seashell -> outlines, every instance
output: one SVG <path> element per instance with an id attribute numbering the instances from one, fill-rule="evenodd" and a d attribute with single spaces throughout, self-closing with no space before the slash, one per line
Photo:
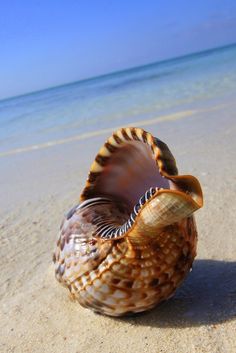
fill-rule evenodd
<path id="1" fill-rule="evenodd" d="M 83 307 L 90 308 L 97 312 L 112 316 L 120 316 L 125 314 L 141 312 L 152 308 L 162 301 L 172 296 L 191 268 L 196 253 L 197 233 L 193 213 L 203 205 L 203 197 L 201 187 L 197 179 L 189 175 L 178 175 L 175 159 L 166 144 L 140 128 L 122 128 L 114 133 L 100 150 L 91 167 L 85 187 L 80 197 L 80 203 L 71 209 L 63 221 L 54 256 L 56 279 L 69 289 L 73 298 L 77 300 Z"/>

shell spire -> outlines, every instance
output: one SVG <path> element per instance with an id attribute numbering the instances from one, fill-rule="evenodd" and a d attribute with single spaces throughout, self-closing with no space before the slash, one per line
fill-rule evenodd
<path id="1" fill-rule="evenodd" d="M 140 312 L 148 309 L 171 296 L 189 271 L 196 254 L 197 233 L 193 213 L 203 205 L 203 197 L 201 187 L 197 179 L 189 175 L 178 175 L 175 159 L 166 144 L 142 129 L 130 127 L 119 129 L 108 139 L 97 155 L 91 167 L 85 187 L 80 196 L 80 204 L 74 207 L 68 214 L 62 225 L 61 232 L 54 258 L 57 279 L 68 287 L 73 296 L 82 305 L 108 315 L 117 316 L 132 312 Z"/>

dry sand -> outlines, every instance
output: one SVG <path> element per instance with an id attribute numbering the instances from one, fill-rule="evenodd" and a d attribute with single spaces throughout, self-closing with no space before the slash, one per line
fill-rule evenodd
<path id="1" fill-rule="evenodd" d="M 235 239 L 236 223 L 236 126 L 235 117 L 236 105 L 232 99 L 221 103 L 211 102 L 205 107 L 195 107 L 191 114 L 183 114 L 183 119 L 161 119 L 143 127 L 167 143 L 175 156 L 181 173 L 190 173 L 198 177 L 201 182 L 205 197 L 205 207 L 196 214 L 199 233 L 198 255 L 191 273 L 173 298 L 150 312 L 127 318 L 111 318 L 96 314 L 69 300 L 67 291 L 56 282 L 51 257 L 63 213 L 75 203 L 84 184 L 87 172 L 96 152 L 109 134 L 104 132 L 100 135 L 36 150 L 14 154 L 0 158 L 1 168 L 0 183 L 1 187 L 1 220 L 0 231 L 1 243 L 0 254 L 1 258 L 0 315 L 0 352 L 50 352 L 87 353 L 94 352 L 115 353 L 127 351 L 131 353 L 160 352 L 180 353 L 199 352 L 236 352 L 236 243 Z"/>

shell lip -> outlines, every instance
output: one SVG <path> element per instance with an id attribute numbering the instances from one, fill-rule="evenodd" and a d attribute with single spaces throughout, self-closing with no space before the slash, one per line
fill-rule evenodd
<path id="1" fill-rule="evenodd" d="M 175 160 L 167 145 L 144 130 L 139 128 L 130 127 L 128 128 L 123 128 L 117 131 L 105 142 L 104 146 L 100 149 L 91 166 L 85 188 L 80 197 L 80 201 L 103 195 L 113 195 L 117 188 L 122 189 L 129 179 L 129 183 L 133 188 L 137 187 L 138 179 L 142 173 L 146 173 L 145 177 L 148 180 L 133 200 L 132 206 L 146 190 L 152 186 L 156 186 L 168 188 L 168 177 L 177 175 L 178 171 L 176 165 Z M 131 172 L 121 179 L 125 170 L 131 170 Z M 119 178 L 117 186 L 113 179 L 118 179 L 117 174 Z M 124 194 L 130 191 L 127 185 Z M 122 166 L 123 169 L 122 174 L 118 166 Z M 159 173 L 159 179 L 157 183 L 156 178 Z M 103 183 L 101 180 L 102 178 L 106 180 Z M 136 186 L 132 184 L 135 182 Z"/>
<path id="2" fill-rule="evenodd" d="M 170 180 L 173 184 L 173 189 L 168 190 L 165 191 L 169 192 L 177 192 L 183 194 L 186 199 L 191 203 L 192 203 L 198 208 L 204 207 L 203 206 L 203 194 L 201 186 L 197 178 L 191 175 L 182 175 L 170 176 L 166 175 L 165 177 Z"/>
<path id="3" fill-rule="evenodd" d="M 132 224 L 132 213 L 138 205 L 136 200 L 141 200 L 149 192 L 150 194 L 142 206 L 156 197 L 164 193 L 182 197 L 193 209 L 197 210 L 203 206 L 203 193 L 199 181 L 194 177 L 190 175 L 178 175 L 175 160 L 167 145 L 147 132 L 139 128 L 123 128 L 113 133 L 98 153 L 91 167 L 85 188 L 82 192 L 80 199 L 82 203 L 91 200 L 91 205 L 94 198 L 109 199 L 113 201 L 116 206 L 123 203 L 128 205 L 130 217 L 121 230 L 116 232 L 116 236 L 122 237 L 136 221 L 136 218 Z M 106 229 L 101 228 L 100 236 L 108 234 L 107 230 L 112 229 L 106 226 Z M 142 186 L 142 181 L 147 175 L 147 180 Z M 138 193 L 131 194 L 136 192 L 131 189 L 138 189 Z M 122 175 L 126 172 L 126 176 Z M 127 174 L 126 170 L 130 171 Z"/>

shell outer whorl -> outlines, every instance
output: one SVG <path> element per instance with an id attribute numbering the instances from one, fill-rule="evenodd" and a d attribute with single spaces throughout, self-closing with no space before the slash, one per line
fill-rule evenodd
<path id="1" fill-rule="evenodd" d="M 196 253 L 197 232 L 192 217 L 185 219 L 181 223 L 166 227 L 158 236 L 156 240 L 149 244 L 131 244 L 126 237 L 115 241 L 103 240 L 99 238 L 94 239 L 89 230 L 89 234 L 79 234 L 75 238 L 72 233 L 80 233 L 79 224 L 74 228 L 70 226 L 85 219 L 84 215 L 88 210 L 79 209 L 63 226 L 64 234 L 60 236 L 54 258 L 56 269 L 56 278 L 69 289 L 74 299 L 79 301 L 81 305 L 107 315 L 116 316 L 148 310 L 160 302 L 170 297 L 183 280 L 189 271 Z"/>

